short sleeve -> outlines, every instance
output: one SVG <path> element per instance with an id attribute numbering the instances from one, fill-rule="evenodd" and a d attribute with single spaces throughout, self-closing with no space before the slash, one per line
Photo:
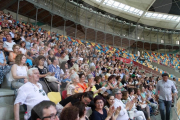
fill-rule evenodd
<path id="1" fill-rule="evenodd" d="M 73 95 L 73 88 L 70 84 L 67 88 L 67 94 L 69 95 Z"/>
<path id="2" fill-rule="evenodd" d="M 27 97 L 27 95 L 24 91 L 23 89 L 19 88 L 18 93 L 18 94 L 14 103 L 14 105 L 20 103 L 18 104 L 23 105 L 24 104 Z"/>
<path id="3" fill-rule="evenodd" d="M 62 69 L 61 70 L 60 68 L 60 72 L 63 76 L 64 72 Z"/>
<path id="4" fill-rule="evenodd" d="M 7 42 L 4 42 L 3 47 L 3 48 L 7 48 L 8 47 L 6 43 Z"/>

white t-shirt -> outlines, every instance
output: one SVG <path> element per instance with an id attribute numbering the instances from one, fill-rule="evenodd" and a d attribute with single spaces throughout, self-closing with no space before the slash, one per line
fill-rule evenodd
<path id="1" fill-rule="evenodd" d="M 12 41 L 13 42 L 9 42 L 5 41 L 3 45 L 3 48 L 7 48 L 7 50 L 12 51 L 13 51 L 12 46 L 13 48 L 14 43 L 15 45 L 16 43 Z"/>
<path id="2" fill-rule="evenodd" d="M 16 75 L 19 76 L 27 76 L 27 71 L 26 66 L 18 66 L 17 64 Z"/>
<path id="3" fill-rule="evenodd" d="M 117 109 L 117 107 L 121 106 L 121 110 L 116 120 L 129 120 L 129 118 L 126 108 L 125 110 L 126 105 L 125 104 L 124 105 L 122 101 L 117 99 L 116 97 L 115 100 L 114 104 L 113 104 L 115 109 Z"/>
<path id="4" fill-rule="evenodd" d="M 49 99 L 46 94 L 42 88 L 42 85 L 39 83 L 37 83 L 40 88 L 37 87 L 37 86 L 30 82 L 27 82 L 27 83 L 21 86 L 18 90 L 18 94 L 14 103 L 14 105 L 20 103 L 20 105 L 26 104 L 27 106 L 27 111 L 29 118 L 31 115 L 30 116 L 31 112 L 31 111 L 33 107 L 42 101 L 46 100 L 50 100 Z M 41 91 L 43 92 L 40 92 Z"/>
<path id="5" fill-rule="evenodd" d="M 21 54 L 26 54 L 26 49 L 22 48 L 20 48 L 20 51 L 23 53 Z"/>
<path id="6" fill-rule="evenodd" d="M 25 41 L 25 39 L 22 35 L 21 40 L 24 41 Z"/>

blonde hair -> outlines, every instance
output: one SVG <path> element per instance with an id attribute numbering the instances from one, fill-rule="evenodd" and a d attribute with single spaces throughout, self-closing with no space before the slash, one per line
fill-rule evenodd
<path id="1" fill-rule="evenodd" d="M 74 64 L 70 69 L 75 70 L 73 71 L 78 72 L 79 70 L 79 68 L 78 64 Z"/>
<path id="2" fill-rule="evenodd" d="M 25 56 L 24 54 L 18 54 L 15 59 L 15 63 L 18 65 L 20 65 L 21 61 L 24 55 Z"/>

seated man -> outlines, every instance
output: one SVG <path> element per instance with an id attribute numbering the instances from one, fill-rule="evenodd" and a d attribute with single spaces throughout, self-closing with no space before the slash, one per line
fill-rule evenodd
<path id="1" fill-rule="evenodd" d="M 23 104 L 27 105 L 27 114 L 29 119 L 31 115 L 31 109 L 37 104 L 44 100 L 49 100 L 49 99 L 46 94 L 42 88 L 42 86 L 39 82 L 38 84 L 39 78 L 39 72 L 37 68 L 32 68 L 30 69 L 29 69 L 27 73 L 29 82 L 28 82 L 19 88 L 17 97 L 14 103 L 14 110 L 15 120 L 20 120 L 19 115 L 19 109 L 20 105 L 24 105 Z"/>
<path id="2" fill-rule="evenodd" d="M 53 102 L 49 101 L 43 101 L 39 103 L 40 104 L 35 105 L 31 111 L 31 120 L 45 120 L 45 118 L 53 120 L 59 120 L 59 115 L 56 109 L 56 106 Z"/>
<path id="3" fill-rule="evenodd" d="M 116 108 L 120 106 L 121 108 L 121 109 L 118 116 L 116 120 L 129 120 L 129 118 L 127 110 L 131 110 L 133 106 L 134 103 L 132 102 L 128 102 L 126 105 L 122 103 L 124 102 L 121 101 L 122 95 L 121 90 L 119 89 L 114 89 L 113 91 L 115 98 L 114 102 L 115 100 L 114 104 L 113 104 L 115 109 L 118 109 Z"/>

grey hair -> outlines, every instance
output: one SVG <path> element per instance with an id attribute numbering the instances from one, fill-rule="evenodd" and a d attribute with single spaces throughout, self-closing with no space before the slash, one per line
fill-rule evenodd
<path id="1" fill-rule="evenodd" d="M 120 89 L 116 88 L 112 90 L 112 92 L 114 96 L 120 91 L 122 91 Z"/>
<path id="2" fill-rule="evenodd" d="M 73 80 L 74 79 L 78 76 L 79 77 L 77 73 L 73 73 L 70 78 L 72 82 Z"/>
<path id="3" fill-rule="evenodd" d="M 30 68 L 27 72 L 27 76 L 29 79 L 29 75 L 32 75 L 34 70 L 39 70 L 36 68 Z"/>
<path id="4" fill-rule="evenodd" d="M 93 77 L 95 77 L 91 74 L 88 74 L 87 77 L 88 80 L 92 78 Z"/>

